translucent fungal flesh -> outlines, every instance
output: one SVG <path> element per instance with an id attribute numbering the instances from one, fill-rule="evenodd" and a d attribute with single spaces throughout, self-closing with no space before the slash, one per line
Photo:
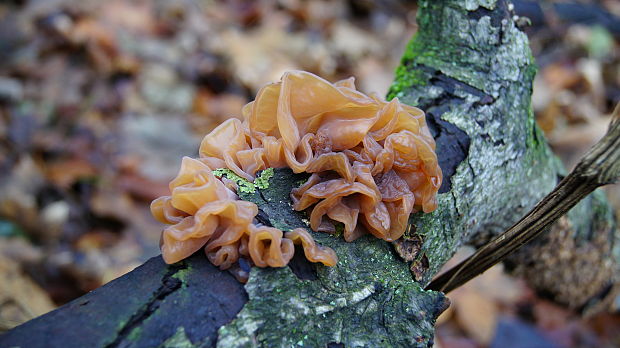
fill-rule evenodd
<path id="1" fill-rule="evenodd" d="M 246 258 L 259 267 L 281 267 L 286 265 L 293 256 L 295 243 L 301 243 L 308 258 L 332 266 L 336 263 L 336 256 L 333 250 L 316 246 L 308 233 L 302 230 L 289 232 L 290 238 L 284 236 L 281 230 L 271 227 L 255 225 L 253 221 L 258 212 L 257 206 L 251 202 L 239 200 L 235 192 L 226 186 L 201 159 L 194 159 L 184 156 L 179 174 L 170 184 L 171 196 L 162 196 L 151 203 L 151 211 L 158 221 L 171 225 L 163 230 L 161 250 L 164 260 L 168 263 L 174 263 L 187 257 L 202 248 L 211 262 L 222 269 L 227 269 L 238 262 L 240 257 Z"/>
<path id="2" fill-rule="evenodd" d="M 258 171 L 273 168 L 289 167 L 296 173 L 306 172 L 312 174 L 305 184 L 291 192 L 294 210 L 310 209 L 310 227 L 316 231 L 334 232 L 337 222 L 344 224 L 344 240 L 352 241 L 367 232 L 387 241 L 394 241 L 404 234 L 410 213 L 417 211 L 430 212 L 437 208 L 436 197 L 442 178 L 435 151 L 435 144 L 421 110 L 402 104 L 396 99 L 388 102 L 374 95 L 366 96 L 355 89 L 353 78 L 332 84 L 308 72 L 292 71 L 284 74 L 280 82 L 265 86 L 258 93 L 256 99 L 242 109 L 244 121 L 229 119 L 205 136 L 200 146 L 198 159 L 184 158 L 179 175 L 169 184 L 172 194 L 155 200 L 151 207 L 154 216 L 160 221 L 171 225 L 163 231 L 162 252 L 167 263 L 173 263 L 204 247 L 210 261 L 224 269 L 230 267 L 242 256 L 258 267 L 281 267 L 288 263 L 294 252 L 294 244 L 301 244 L 308 260 L 332 266 L 336 263 L 336 256 L 332 249 L 316 245 L 309 233 L 300 228 L 286 233 L 274 228 L 252 223 L 258 211 L 253 203 L 239 200 L 236 195 L 237 183 L 214 177 L 212 170 L 222 168 L 230 170 L 240 178 L 253 182 Z"/>

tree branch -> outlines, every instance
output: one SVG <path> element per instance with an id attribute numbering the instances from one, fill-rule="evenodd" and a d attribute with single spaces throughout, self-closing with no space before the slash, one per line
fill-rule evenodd
<path id="1" fill-rule="evenodd" d="M 121 278 L 55 311 L 17 327 L 0 337 L 0 346 L 30 346 L 39 341 L 50 347 L 157 346 L 291 346 L 301 344 L 312 346 L 392 346 L 427 347 L 432 345 L 434 321 L 447 304 L 443 294 L 422 289 L 462 243 L 479 243 L 504 230 L 516 221 L 547 192 L 551 191 L 561 170 L 534 121 L 530 105 L 534 65 L 525 34 L 516 26 L 506 0 L 419 1 L 418 32 L 407 48 L 389 96 L 424 109 L 437 142 L 437 150 L 445 180 L 438 197 L 439 207 L 433 214 L 412 215 L 410 231 L 396 251 L 411 264 L 400 260 L 389 243 L 367 236 L 348 244 L 340 237 L 319 233 L 313 234 L 318 243 L 332 247 L 341 259 L 335 268 L 317 266 L 271 269 L 253 268 L 246 286 L 234 283 L 229 275 L 218 271 L 201 254 L 185 260 L 180 270 L 156 258 Z M 304 179 L 286 170 L 277 170 L 269 188 L 240 198 L 255 202 L 261 211 L 260 219 L 284 230 L 306 226 L 304 215 L 290 209 L 290 189 Z"/>
<path id="2" fill-rule="evenodd" d="M 580 201 L 600 186 L 617 182 L 620 177 L 620 104 L 618 104 L 614 112 L 613 118 L 607 133 L 581 160 L 570 174 L 562 180 L 556 188 L 540 202 L 524 217 L 512 227 L 492 240 L 467 259 L 441 275 L 430 283 L 425 289 L 441 291 L 447 293 L 464 284 L 473 278 L 500 262 L 527 243 L 534 239 L 565 214 Z"/>

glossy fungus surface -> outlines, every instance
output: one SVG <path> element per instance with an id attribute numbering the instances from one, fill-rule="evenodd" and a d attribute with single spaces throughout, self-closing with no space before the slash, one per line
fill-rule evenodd
<path id="1" fill-rule="evenodd" d="M 417 211 L 430 212 L 437 208 L 436 197 L 442 178 L 435 151 L 435 143 L 426 124 L 424 113 L 419 109 L 399 103 L 397 99 L 388 102 L 374 95 L 366 96 L 355 89 L 353 78 L 332 84 L 308 72 L 292 71 L 284 74 L 280 82 L 268 85 L 260 90 L 255 100 L 243 108 L 244 121 L 229 119 L 205 136 L 200 146 L 198 159 L 184 158 L 179 175 L 169 184 L 172 194 L 155 200 L 151 206 L 154 216 L 160 221 L 171 225 L 163 231 L 162 250 L 166 262 L 173 263 L 204 247 L 210 261 L 224 269 L 230 267 L 241 257 L 249 258 L 252 264 L 262 267 L 281 267 L 292 258 L 295 243 L 301 244 L 308 260 L 334 266 L 337 260 L 333 250 L 316 245 L 307 230 L 298 229 L 285 233 L 277 229 L 252 223 L 258 211 L 254 203 L 238 200 L 234 183 L 225 183 L 211 173 L 213 169 L 226 168 L 248 181 L 253 181 L 257 172 L 269 168 L 289 167 L 296 173 L 312 173 L 308 181 L 291 192 L 294 210 L 310 210 L 310 226 L 314 231 L 334 232 L 336 223 L 343 223 L 345 240 L 352 241 L 367 232 L 387 241 L 394 241 L 403 235 L 411 213 Z"/>

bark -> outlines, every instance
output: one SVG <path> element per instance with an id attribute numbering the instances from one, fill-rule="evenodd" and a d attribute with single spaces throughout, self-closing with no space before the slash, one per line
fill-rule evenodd
<path id="1" fill-rule="evenodd" d="M 462 243 L 482 243 L 513 224 L 554 187 L 562 170 L 535 124 L 530 106 L 531 88 L 535 70 L 526 35 L 516 26 L 506 0 L 445 0 L 420 2 L 419 31 L 408 46 L 390 93 L 405 102 L 425 109 L 438 144 L 438 152 L 445 179 L 439 198 L 439 208 L 432 214 L 411 216 L 412 230 L 394 246 L 371 236 L 347 244 L 338 236 L 312 233 L 318 242 L 335 249 L 340 259 L 336 268 L 311 265 L 297 257 L 290 267 L 278 269 L 253 269 L 245 287 L 233 282 L 229 274 L 217 272 L 200 254 L 174 266 L 165 266 L 158 257 L 110 284 L 53 312 L 25 324 L 0 337 L 0 346 L 36 346 L 40 342 L 50 346 L 132 347 L 179 346 L 303 346 L 334 347 L 431 347 L 435 320 L 448 304 L 442 293 L 422 289 Z M 296 227 L 307 227 L 304 215 L 290 209 L 289 191 L 306 178 L 281 168 L 270 180 L 268 188 L 241 197 L 259 205 L 261 222 L 286 230 Z M 600 195 L 587 200 L 574 214 L 574 232 L 570 238 L 586 244 L 602 235 L 608 236 L 607 256 L 614 245 L 615 237 L 608 227 L 609 209 Z M 603 234 L 590 228 L 598 223 L 605 227 Z M 597 210 L 589 209 L 594 202 Z"/>
<path id="2" fill-rule="evenodd" d="M 335 249 L 339 257 L 338 267 L 315 266 L 298 256 L 288 268 L 253 269 L 245 287 L 225 272 L 220 272 L 209 263 L 201 252 L 181 263 L 166 266 L 159 256 L 125 276 L 55 311 L 20 326 L 0 337 L 0 346 L 99 347 L 196 347 L 309 346 L 313 347 L 340 346 L 412 347 L 432 345 L 434 319 L 449 305 L 440 292 L 426 291 L 411 278 L 407 265 L 398 258 L 389 244 L 370 236 L 361 238 L 354 243 L 345 243 L 341 237 L 314 233 L 315 240 Z M 260 207 L 259 221 L 285 230 L 306 226 L 304 214 L 291 210 L 289 197 L 290 189 L 308 177 L 294 174 L 288 169 L 275 170 L 267 189 L 241 195 L 242 199 L 253 201 Z"/>
<path id="3" fill-rule="evenodd" d="M 157 347 L 168 341 L 178 341 L 194 342 L 196 346 L 213 346 L 217 338 L 217 329 L 231 320 L 248 299 L 242 285 L 230 275 L 220 271 L 209 263 L 203 255 L 195 255 L 189 259 L 174 265 L 166 265 L 160 257 L 153 258 L 128 274 L 43 316 L 34 319 L 0 336 L 0 347 Z"/>
<path id="4" fill-rule="evenodd" d="M 417 237 L 424 242 L 412 265 L 422 284 L 426 284 L 460 245 L 468 243 L 479 247 L 518 221 L 564 177 L 565 171 L 558 159 L 552 154 L 541 132 L 535 124 L 530 101 L 532 84 L 536 69 L 526 36 L 515 24 L 509 4 L 505 1 L 436 1 L 422 2 L 418 18 L 420 29 L 407 48 L 390 93 L 408 104 L 416 105 L 427 111 L 429 122 L 435 125 L 439 158 L 447 178 L 439 197 L 441 208 L 431 214 L 414 217 Z M 620 243 L 611 210 L 602 192 L 597 191 L 581 202 L 547 233 L 531 243 L 512 257 L 510 264 L 518 274 L 523 275 L 535 289 L 572 308 L 588 311 L 592 308 L 602 308 L 601 299 L 609 303 L 614 297 L 613 288 L 617 278 Z"/>
<path id="5" fill-rule="evenodd" d="M 614 113 L 613 120 L 607 133 L 581 160 L 573 171 L 558 184 L 555 189 L 534 207 L 527 215 L 505 232 L 499 235 L 479 249 L 471 256 L 435 279 L 428 285 L 426 289 L 438 290 L 446 293 L 462 285 L 506 258 L 543 233 L 578 203 L 594 191 L 598 187 L 617 182 L 620 178 L 620 103 Z"/>

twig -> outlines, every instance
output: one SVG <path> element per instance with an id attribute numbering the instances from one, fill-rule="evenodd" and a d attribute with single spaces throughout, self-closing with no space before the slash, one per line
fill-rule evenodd
<path id="1" fill-rule="evenodd" d="M 580 161 L 572 172 L 560 182 L 556 188 L 534 207 L 529 213 L 513 226 L 482 247 L 474 254 L 438 277 L 429 284 L 426 289 L 441 291 L 447 293 L 457 288 L 501 261 L 521 247 L 536 237 L 584 198 L 598 187 L 617 182 L 620 177 L 620 103 L 615 108 L 610 126 L 606 134 Z"/>

